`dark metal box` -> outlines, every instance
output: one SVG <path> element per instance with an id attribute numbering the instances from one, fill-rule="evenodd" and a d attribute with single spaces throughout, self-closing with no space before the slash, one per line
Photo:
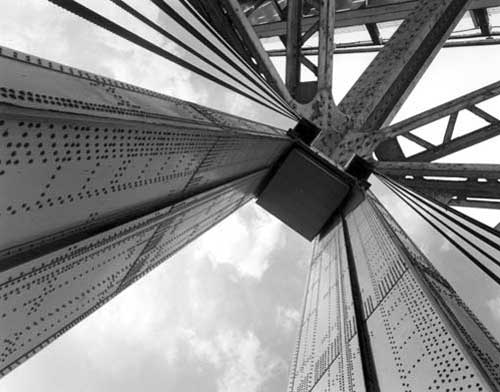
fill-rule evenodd
<path id="1" fill-rule="evenodd" d="M 257 203 L 284 223 L 309 240 L 313 239 L 344 200 L 348 194 L 351 187 L 346 175 L 332 165 L 326 164 L 309 153 L 295 147 L 287 156 L 261 193 Z"/>

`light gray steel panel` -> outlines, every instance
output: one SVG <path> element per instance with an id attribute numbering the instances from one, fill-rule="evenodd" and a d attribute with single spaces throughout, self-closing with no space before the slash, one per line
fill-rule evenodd
<path id="1" fill-rule="evenodd" d="M 263 171 L 184 201 L 181 207 L 168 207 L 31 261 L 0 273 L 0 296 L 2 303 L 0 314 L 0 374 L 6 373 L 102 305 L 133 281 L 158 264 L 208 228 L 236 209 L 250 198 L 266 172 Z M 154 237 L 160 227 L 164 232 L 159 242 Z M 147 259 L 136 260 L 146 255 Z"/>
<path id="2" fill-rule="evenodd" d="M 321 241 L 315 245 L 315 253 L 310 268 L 310 277 L 306 295 L 303 319 L 297 349 L 298 353 L 295 369 L 292 369 L 289 390 L 295 392 L 346 391 L 361 391 L 365 390 L 358 343 L 345 245 L 342 226 L 337 223 Z"/>
<path id="3" fill-rule="evenodd" d="M 106 225 L 120 224 L 184 198 L 273 164 L 290 143 L 281 130 L 219 112 L 134 86 L 5 48 L 0 48 L 0 228 L 4 234 L 0 240 L 0 270 L 26 259 L 57 249 L 61 241 L 79 240 L 100 230 Z"/>
<path id="4" fill-rule="evenodd" d="M 175 118 L 196 121 L 202 121 L 209 125 L 211 121 L 182 101 L 178 100 L 93 74 L 45 60 L 10 49 L 2 47 L 0 59 L 0 91 L 3 102 L 31 108 L 100 116 L 112 118 L 153 122 Z"/>
<path id="5" fill-rule="evenodd" d="M 444 285 L 440 279 L 434 279 L 434 275 L 426 274 L 426 279 L 438 294 L 437 298 L 445 310 L 448 316 L 457 327 L 459 335 L 463 340 L 470 351 L 479 361 L 497 389 L 500 389 L 500 345 L 482 323 L 461 299 L 451 287 Z"/>
<path id="6" fill-rule="evenodd" d="M 394 245 L 389 233 L 368 203 L 364 202 L 359 206 L 347 217 L 347 221 L 351 235 L 351 242 L 358 275 L 363 303 L 364 317 L 367 318 L 379 304 L 408 268 L 405 259 Z"/>
<path id="7" fill-rule="evenodd" d="M 196 131 L 174 127 L 141 124 L 131 127 L 94 119 L 33 119 L 20 113 L 0 114 L 0 190 L 0 229 L 3 234 L 0 240 L 1 257 L 7 257 L 26 249 L 100 225 L 120 214 L 131 216 L 144 207 L 163 206 L 187 194 L 191 194 L 252 171 L 268 166 L 278 157 L 289 142 L 278 139 L 266 139 L 253 135 L 221 134 L 211 131 Z"/>
<path id="8" fill-rule="evenodd" d="M 209 185 L 218 183 L 226 179 L 273 164 L 281 155 L 289 144 L 289 142 L 272 139 L 270 140 L 252 135 L 237 134 L 218 137 L 214 143 L 208 151 L 198 167 L 196 172 L 190 180 L 184 191 L 191 192 Z"/>
<path id="9" fill-rule="evenodd" d="M 498 391 L 500 360 L 498 344 L 456 294 L 452 288 L 416 247 L 377 200 L 368 194 L 368 198 L 348 215 L 346 219 L 363 302 L 363 311 L 369 336 L 369 343 L 381 391 Z M 320 287 L 320 302 L 307 298 L 304 314 L 306 322 L 312 313 L 319 322 L 314 328 L 302 326 L 298 348 L 303 363 L 292 371 L 289 392 L 365 390 L 360 354 L 359 340 L 356 333 L 351 291 L 341 227 L 337 225 L 315 243 L 307 296 L 314 296 L 316 284 Z M 330 324 L 330 336 L 325 332 L 324 323 Z M 309 344 L 314 338 L 316 343 L 314 351 Z M 315 360 L 314 370 L 307 364 Z M 334 303 L 325 306 L 328 297 Z M 327 348 L 326 341 L 334 344 Z"/>
<path id="10" fill-rule="evenodd" d="M 120 119 L 154 123 L 161 123 L 175 120 L 178 124 L 221 130 L 225 128 L 244 130 L 263 135 L 284 135 L 283 131 L 279 129 L 184 101 L 156 92 L 91 73 L 4 47 L 0 47 L 0 102 L 31 108 Z"/>
<path id="11" fill-rule="evenodd" d="M 381 390 L 388 391 L 407 390 L 411 391 L 466 390 L 476 391 L 483 390 L 492 390 L 484 380 L 482 374 L 464 351 L 453 332 L 443 320 L 415 277 L 407 272 L 367 322 L 372 336 L 372 344 Z"/>
<path id="12" fill-rule="evenodd" d="M 254 197 L 254 193 L 267 171 L 256 174 L 247 179 L 228 184 L 224 187 L 225 191 L 206 196 L 205 200 L 200 196 L 193 198 L 193 202 L 185 205 L 181 208 L 189 210 L 189 219 L 178 213 L 174 218 L 174 224 L 164 227 L 163 234 L 155 247 L 149 253 L 147 258 L 134 275 L 134 280 L 148 272 L 169 257 L 175 252 L 196 238 L 202 233 L 209 229 L 217 222 L 221 220 L 242 205 L 246 203 Z M 175 205 L 171 213 L 178 212 Z"/>
<path id="13" fill-rule="evenodd" d="M 457 294 L 453 288 L 421 252 L 396 222 L 380 204 L 375 198 L 371 198 L 372 202 L 379 207 L 380 211 L 411 256 L 412 262 L 418 269 L 422 278 L 427 284 L 431 294 L 448 320 L 454 327 L 455 333 L 460 339 L 471 360 L 475 359 L 496 389 L 500 389 L 500 345 L 481 322 Z"/>
<path id="14" fill-rule="evenodd" d="M 416 248 L 411 252 L 405 251 L 401 244 L 414 247 L 401 229 L 393 230 L 397 223 L 385 212 L 377 209 L 380 205 L 371 198 L 349 215 L 349 230 L 353 238 L 353 252 L 358 270 L 365 264 L 368 272 L 358 274 L 361 287 L 371 286 L 374 293 L 374 307 L 368 315 L 367 322 L 380 390 L 386 391 L 461 390 L 494 390 L 485 377 L 481 367 L 471 356 L 471 351 L 464 344 L 457 331 L 463 328 L 470 330 L 471 326 L 458 321 L 452 324 L 436 301 L 432 291 L 422 278 L 422 274 L 435 277 L 439 285 L 448 290 L 452 290 L 448 283 L 444 280 Z M 477 344 L 484 344 L 487 340 L 484 334 L 473 341 Z M 362 294 L 366 311 L 368 291 L 364 290 Z M 386 223 L 386 219 L 391 219 L 391 227 Z M 398 265 L 405 266 L 405 269 L 396 269 Z M 498 350 L 489 348 L 489 353 Z"/>

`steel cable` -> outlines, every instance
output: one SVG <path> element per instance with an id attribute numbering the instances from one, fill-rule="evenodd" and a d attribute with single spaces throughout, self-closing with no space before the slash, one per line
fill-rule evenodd
<path id="1" fill-rule="evenodd" d="M 231 59 L 219 48 L 211 42 L 196 29 L 185 19 L 176 11 L 169 5 L 162 0 L 149 0 L 153 3 L 178 24 L 182 27 L 197 39 L 208 48 L 216 54 L 223 60 L 234 68 L 239 72 L 249 77 L 243 69 L 236 62 Z M 289 111 L 295 115 L 296 115 L 291 109 L 289 105 L 283 100 L 284 104 Z M 258 79 L 259 77 L 259 82 L 263 83 L 263 79 L 257 74 Z"/>
<path id="2" fill-rule="evenodd" d="M 436 217 L 431 213 L 413 200 L 403 192 L 405 188 L 382 175 L 381 174 L 382 181 L 393 193 L 414 211 L 460 251 L 463 254 L 475 265 L 500 286 L 500 277 L 489 268 L 486 266 L 448 234 L 443 231 L 437 224 L 432 221 L 415 207 L 417 206 L 443 225 L 449 230 L 458 236 L 479 252 L 495 262 L 495 264 L 499 264 L 492 256 L 487 254 L 476 245 L 445 223 Z"/>
<path id="3" fill-rule="evenodd" d="M 139 46 L 195 73 L 211 81 L 229 89 L 248 98 L 249 99 L 266 107 L 293 120 L 297 119 L 294 115 L 287 113 L 260 100 L 232 85 L 191 64 L 185 60 L 144 39 L 136 34 L 93 11 L 74 0 L 47 0 L 60 7 L 125 39 Z"/>
<path id="4" fill-rule="evenodd" d="M 474 243 L 465 237 L 463 235 L 439 218 L 428 211 L 425 211 L 437 221 L 447 228 L 466 242 L 479 252 L 489 259 L 498 266 L 500 266 L 500 261 L 496 260 L 493 256 L 487 253 L 481 248 L 480 248 Z M 386 178 L 385 181 L 392 183 L 393 186 L 397 188 L 413 199 L 418 198 L 414 194 L 407 189 L 401 186 L 394 181 L 390 179 Z M 466 230 L 472 234 L 471 230 Z M 422 203 L 428 206 L 428 203 Z M 496 249 L 499 249 L 495 246 L 492 246 Z M 418 205 L 418 203 L 414 201 L 414 203 Z M 421 205 L 420 208 L 425 209 Z M 446 217 L 449 218 L 451 221 L 451 217 Z"/>
<path id="5" fill-rule="evenodd" d="M 492 229 L 478 221 L 462 214 L 458 215 L 457 211 L 443 204 L 436 200 L 430 200 L 426 197 L 420 194 L 414 190 L 410 190 L 402 186 L 389 177 L 380 173 L 376 173 L 380 176 L 405 190 L 405 192 L 412 194 L 413 196 L 432 209 L 464 230 L 468 232 L 480 240 L 497 250 L 500 251 L 500 233 Z M 472 228 L 478 226 L 492 234 L 499 239 L 499 242 L 495 242 Z M 458 220 L 452 217 L 453 214 L 471 223 L 471 226 L 466 225 Z M 436 207 L 437 204 L 440 208 Z"/>
<path id="6" fill-rule="evenodd" d="M 221 44 L 222 44 L 235 56 L 254 74 L 263 82 L 266 87 L 286 104 L 288 105 L 284 98 L 273 88 L 269 84 L 237 51 L 221 36 L 219 32 L 204 19 L 193 7 L 188 1 L 184 0 L 179 0 L 190 13 L 206 28 L 216 37 Z M 298 118 L 300 117 L 294 110 L 294 112 Z"/>
<path id="7" fill-rule="evenodd" d="M 246 85 L 239 79 L 232 74 L 221 67 L 202 54 L 192 48 L 181 40 L 170 33 L 157 24 L 152 21 L 130 6 L 122 0 L 109 0 L 139 20 L 178 45 L 187 51 L 200 59 L 230 78 L 251 91 L 267 102 L 272 105 L 278 105 L 283 107 L 283 104 L 273 96 L 266 97 L 262 93 L 251 87 Z M 275 102 L 271 101 L 272 98 Z"/>

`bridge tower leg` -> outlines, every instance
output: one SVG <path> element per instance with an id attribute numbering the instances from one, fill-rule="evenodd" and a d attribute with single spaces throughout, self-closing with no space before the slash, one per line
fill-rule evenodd
<path id="1" fill-rule="evenodd" d="M 0 261 L 0 374 L 5 374 L 98 308 L 192 240 L 253 198 L 270 169 L 290 143 L 283 131 L 114 80 L 1 47 L 0 64 L 3 85 L 0 90 Z"/>

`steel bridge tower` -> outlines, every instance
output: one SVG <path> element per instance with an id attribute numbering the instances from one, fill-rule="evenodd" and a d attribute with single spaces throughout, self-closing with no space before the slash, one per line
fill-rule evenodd
<path id="1" fill-rule="evenodd" d="M 500 345 L 399 225 L 369 186 L 373 177 L 408 205 L 495 282 L 500 283 L 500 239 L 498 232 L 452 209 L 452 205 L 500 209 L 500 166 L 491 164 L 446 164 L 433 161 L 500 135 L 500 120 L 476 105 L 500 94 L 500 81 L 394 124 L 394 117 L 441 48 L 500 43 L 488 17 L 500 6 L 499 0 L 217 0 L 178 0 L 186 13 L 177 12 L 169 1 L 151 0 L 155 6 L 249 80 L 245 86 L 213 60 L 193 51 L 213 72 L 178 57 L 73 0 L 49 1 L 142 47 L 300 122 L 289 132 L 1 46 L 0 53 L 0 372 L 3 376 L 253 197 L 259 204 L 314 242 L 296 348 L 290 367 L 289 392 L 362 391 L 500 391 Z M 378 53 L 340 103 L 332 97 L 333 54 L 371 52 Z M 120 9 L 183 47 L 183 42 L 122 0 L 110 0 Z M 460 136 L 453 136 L 458 116 L 465 110 L 486 121 L 488 125 Z M 447 122 L 442 142 L 435 145 L 411 132 L 442 118 Z M 366 30 L 371 41 L 335 44 L 334 38 L 339 29 Z M 204 37 L 182 16 L 188 13 L 217 38 L 216 44 Z M 423 151 L 406 157 L 397 139 L 401 136 L 421 146 Z M 465 15 L 473 21 L 474 31 L 467 35 L 453 31 Z M 283 81 L 270 59 L 281 55 L 287 62 Z M 261 39 L 277 38 L 284 49 L 266 50 Z M 390 38 L 382 37 L 379 24 L 391 23 L 397 28 Z M 305 68 L 316 78 L 304 81 Z M 455 177 L 466 178 L 461 182 L 449 180 Z"/>

